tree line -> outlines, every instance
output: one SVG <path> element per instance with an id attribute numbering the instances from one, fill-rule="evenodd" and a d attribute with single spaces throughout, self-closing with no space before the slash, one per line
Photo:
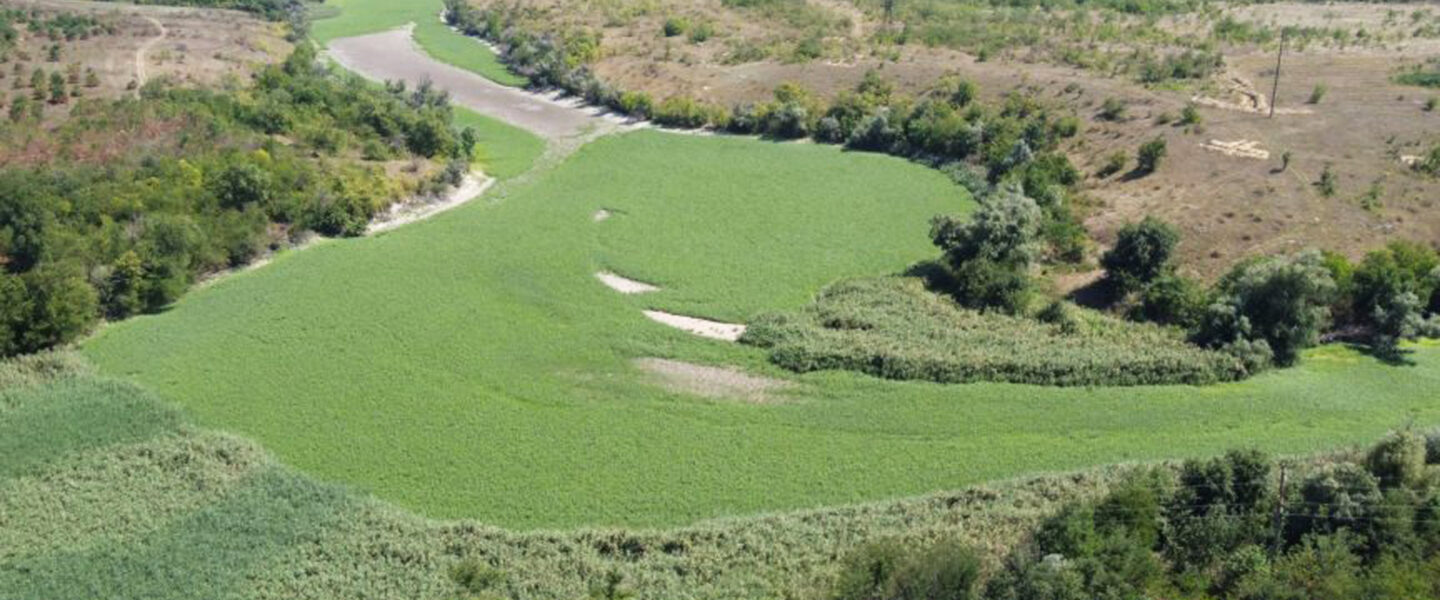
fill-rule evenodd
<path id="1" fill-rule="evenodd" d="M 862 547 L 847 558 L 826 596 L 835 600 L 1082 600 L 1136 598 L 1168 598 L 1260 600 L 1419 600 L 1440 598 L 1440 438 L 1402 430 L 1362 453 L 1313 465 L 1286 465 L 1258 451 L 1233 451 L 1222 457 L 1187 461 L 1179 467 L 1139 468 L 1098 499 L 1074 499 L 1037 527 L 995 567 L 988 569 L 976 549 L 945 540 L 915 546 L 887 540 Z"/>

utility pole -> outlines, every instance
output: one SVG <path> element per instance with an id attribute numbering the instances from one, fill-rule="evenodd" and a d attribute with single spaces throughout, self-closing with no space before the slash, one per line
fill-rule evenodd
<path id="1" fill-rule="evenodd" d="M 1287 39 L 1287 30 L 1282 28 L 1280 41 L 1272 89 L 1272 93 L 1270 101 L 1269 118 L 1273 119 L 1278 98 L 1278 90 L 1281 73 L 1282 61 Z"/>

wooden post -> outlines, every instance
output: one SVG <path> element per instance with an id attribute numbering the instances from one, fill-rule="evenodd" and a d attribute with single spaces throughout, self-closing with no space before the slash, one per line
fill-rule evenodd
<path id="1" fill-rule="evenodd" d="M 1281 72 L 1283 56 L 1286 43 L 1286 29 L 1282 28 L 1280 44 L 1277 54 L 1277 60 L 1272 89 L 1272 93 L 1268 118 L 1274 118 L 1276 105 L 1278 101 L 1278 89 Z"/>
<path id="2" fill-rule="evenodd" d="M 1287 466 L 1283 463 L 1280 464 L 1279 491 L 1275 508 L 1273 512 L 1273 525 L 1271 552 L 1272 557 L 1278 554 L 1280 549 L 1283 532 L 1283 520 L 1287 489 Z"/>

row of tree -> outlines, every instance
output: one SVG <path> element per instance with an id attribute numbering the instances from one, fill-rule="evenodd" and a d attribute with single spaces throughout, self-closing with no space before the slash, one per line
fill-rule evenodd
<path id="1" fill-rule="evenodd" d="M 336 236 L 361 234 L 377 212 L 413 191 L 387 175 L 383 166 L 354 159 L 357 153 L 368 158 L 452 161 L 437 179 L 448 185 L 467 169 L 476 136 L 452 128 L 448 97 L 425 84 L 413 90 L 398 84 L 380 88 L 320 66 L 310 45 L 302 45 L 282 64 L 265 68 L 246 91 L 228 93 L 147 84 L 140 99 L 83 102 L 68 121 L 53 131 L 28 122 L 0 127 L 0 139 L 34 145 L 41 141 L 55 148 L 49 159 L 31 166 L 17 160 L 0 171 L 0 356 L 35 351 L 67 342 L 87 331 L 99 317 L 115 319 L 161 309 L 178 298 L 199 275 L 245 263 L 307 231 Z M 99 140 L 117 140 L 134 131 L 164 132 L 150 139 L 121 141 L 133 154 L 105 155 L 101 161 L 83 159 Z"/>
<path id="2" fill-rule="evenodd" d="M 862 548 L 847 559 L 828 596 L 837 600 L 1072 600 L 1155 598 L 1302 600 L 1440 600 L 1440 447 L 1440 437 L 1425 438 L 1408 430 L 1388 437 L 1363 456 L 1306 467 L 1303 473 L 1277 466 L 1272 458 L 1256 451 L 1236 451 L 1219 458 L 1188 461 L 1179 468 L 1139 469 L 1097 500 L 1073 500 L 1040 525 L 990 573 L 972 548 L 950 540 L 917 547 L 882 541 Z"/>

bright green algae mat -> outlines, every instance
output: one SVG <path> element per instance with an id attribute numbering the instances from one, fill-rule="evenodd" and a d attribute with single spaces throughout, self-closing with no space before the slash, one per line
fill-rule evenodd
<path id="1" fill-rule="evenodd" d="M 477 73 L 500 84 L 518 87 L 525 85 L 526 79 L 509 71 L 490 49 L 476 40 L 454 32 L 438 19 L 443 6 L 441 0 L 331 0 L 325 4 L 326 10 L 339 13 L 315 20 L 312 27 L 312 36 L 323 45 L 334 39 L 383 31 L 415 22 L 414 36 L 417 43 L 435 59 Z"/>
<path id="2" fill-rule="evenodd" d="M 761 311 L 802 306 L 818 289 L 835 278 L 895 272 L 933 253 L 926 235 L 932 214 L 965 210 L 970 201 L 939 173 L 894 158 L 811 145 L 643 131 L 594 141 L 558 167 L 438 217 L 373 238 L 331 241 L 191 293 L 169 312 L 110 325 L 83 350 L 108 373 L 131 376 L 210 425 L 255 438 L 284 461 L 323 479 L 344 482 L 431 517 L 468 517 L 516 529 L 617 525 L 666 526 L 708 518 L 899 497 L 1033 472 L 1067 470 L 1111 462 L 1203 455 L 1242 445 L 1295 453 L 1366 441 L 1405 422 L 1440 423 L 1440 348 L 1418 348 L 1413 366 L 1389 366 L 1341 347 L 1311 352 L 1301 367 L 1225 386 L 1085 389 L 989 384 L 955 386 L 889 382 L 841 372 L 792 377 L 798 387 L 770 405 L 703 399 L 666 393 L 632 365 L 633 357 L 656 356 L 735 365 L 781 377 L 756 349 L 691 337 L 645 319 L 642 307 L 741 321 Z M 624 296 L 603 287 L 592 274 L 605 268 L 667 288 L 655 294 Z"/>

